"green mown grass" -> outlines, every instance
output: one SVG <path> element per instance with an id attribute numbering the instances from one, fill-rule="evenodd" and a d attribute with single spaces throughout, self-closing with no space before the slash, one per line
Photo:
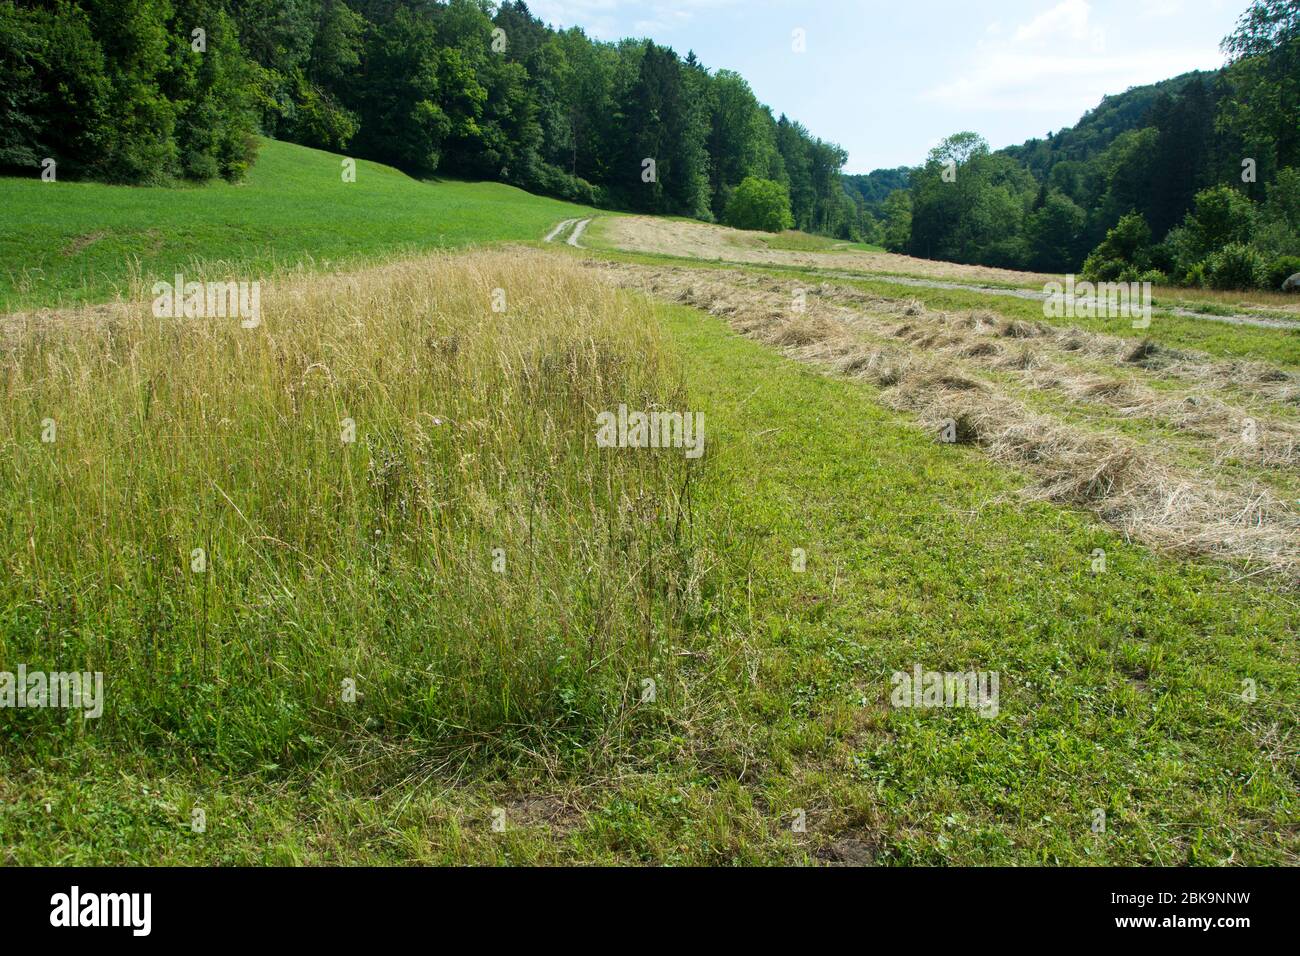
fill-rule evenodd
<path id="1" fill-rule="evenodd" d="M 506 240 L 540 240 L 558 220 L 594 213 L 585 207 L 533 195 L 503 184 L 451 181 L 420 182 L 388 166 L 358 160 L 355 183 L 344 183 L 339 155 L 265 139 L 245 183 L 150 188 L 0 177 L 0 254 L 6 264 L 0 272 L 0 313 L 24 308 L 104 301 L 128 292 L 133 277 L 170 279 L 178 271 L 193 279 L 232 277 L 253 280 L 302 263 L 334 269 L 380 256 Z"/>
<path id="2" fill-rule="evenodd" d="M 1228 582 L 1225 572 L 1136 548 L 1086 515 L 1016 500 L 1020 479 L 965 447 L 940 445 L 873 403 L 871 387 L 822 377 L 733 338 L 715 321 L 674 309 L 672 325 L 691 363 L 694 394 L 721 421 L 712 468 L 720 498 L 708 505 L 719 540 L 745 540 L 754 551 L 742 574 L 747 632 L 767 650 L 749 713 L 769 732 L 772 805 L 807 808 L 821 831 L 856 834 L 891 862 L 1276 862 L 1295 859 L 1295 759 L 1280 742 L 1295 722 L 1297 606 L 1291 596 Z M 908 711 L 888 707 L 888 673 L 919 663 L 934 671 L 997 670 L 1002 678 L 1002 715 L 987 721 L 965 711 Z M 1094 807 L 1109 811 L 1109 833 L 1100 839 L 1088 828 Z M 809 554 L 806 575 L 791 574 L 788 553 L 797 546 Z M 1240 698 L 1246 677 L 1270 689 L 1251 705 Z M 1093 575 L 1089 556 L 1099 547 L 1109 555 L 1107 572 Z"/>
<path id="3" fill-rule="evenodd" d="M 1150 553 L 1079 513 L 1017 499 L 1022 479 L 962 446 L 942 446 L 875 402 L 871 386 L 827 377 L 733 334 L 717 319 L 684 307 L 653 310 L 689 392 L 673 399 L 705 414 L 709 450 L 689 492 L 689 512 L 670 544 L 692 570 L 680 616 L 646 583 L 605 596 L 613 609 L 648 606 L 657 653 L 619 656 L 584 682 L 577 712 L 542 734 L 512 725 L 498 707 L 476 711 L 481 745 L 445 758 L 430 718 L 465 715 L 442 699 L 408 700 L 438 682 L 440 667 L 364 701 L 354 721 L 324 720 L 314 741 L 291 740 L 286 759 L 216 763 L 202 755 L 218 729 L 197 724 L 185 750 L 113 738 L 110 725 L 71 735 L 42 722 L 32 737 L 10 735 L 0 751 L 0 841 L 10 862 L 665 862 L 809 862 L 846 843 L 877 863 L 1296 863 L 1297 764 L 1293 748 L 1300 613 L 1292 595 L 1232 579 L 1225 569 Z M 919 663 L 929 670 L 998 670 L 1001 680 L 1000 716 L 986 720 L 968 711 L 891 709 L 889 675 Z M 365 657 L 391 663 L 399 647 L 409 676 L 420 675 L 420 643 L 376 619 Z M 439 630 L 412 587 L 370 598 L 357 588 L 362 605 Z M 434 647 L 449 653 L 499 612 L 464 602 Z M 6 620 L 48 621 L 66 619 L 77 605 L 71 596 L 15 605 L 11 586 Z M 507 609 L 533 615 L 529 633 L 554 632 L 571 602 L 554 593 Z M 568 713 L 560 682 L 543 680 L 521 704 L 530 717 Z M 134 618 L 124 605 L 122 640 L 148 647 L 149 596 L 141 590 Z M 580 456 L 555 459 L 560 488 L 592 481 Z M 618 678 L 633 685 L 644 675 L 659 681 L 659 701 L 632 705 Z M 369 497 L 320 516 L 326 541 Z M 221 716 L 254 735 L 263 717 L 252 711 Z M 571 556 L 540 572 L 542 580 L 564 580 Z M 192 833 L 188 812 L 206 807 L 208 832 Z M 350 639 L 311 653 L 348 659 Z M 295 678 L 249 672 L 267 690 Z M 258 614 L 292 614 L 295 601 L 280 599 Z M 539 656 L 528 665 L 541 675 L 565 673 Z M 791 570 L 791 549 L 807 551 L 807 572 Z M 492 808 L 506 810 L 506 832 L 492 832 Z M 578 526 L 550 540 L 553 547 L 583 538 Z M 1092 552 L 1107 551 L 1106 573 L 1092 574 Z M 1107 811 L 1107 833 L 1092 832 L 1095 809 Z M 805 812 L 807 833 L 791 831 L 794 811 Z M 1256 681 L 1258 700 L 1242 699 L 1245 679 Z"/>

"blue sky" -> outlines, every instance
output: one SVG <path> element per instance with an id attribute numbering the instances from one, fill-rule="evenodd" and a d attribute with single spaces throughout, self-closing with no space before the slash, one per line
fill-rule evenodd
<path id="1" fill-rule="evenodd" d="M 1224 62 L 1218 44 L 1248 5 L 1248 0 L 891 0 L 534 0 L 528 4 L 536 15 L 557 26 L 579 25 L 595 38 L 649 37 L 684 54 L 692 48 L 710 69 L 731 68 L 746 76 L 761 102 L 802 122 L 816 135 L 839 143 L 849 151 L 848 173 L 917 163 L 945 136 L 965 128 L 980 132 L 995 149 L 1071 125 L 1104 95 L 1197 69 L 1213 69 Z M 807 51 L 793 52 L 792 33 L 803 29 Z"/>

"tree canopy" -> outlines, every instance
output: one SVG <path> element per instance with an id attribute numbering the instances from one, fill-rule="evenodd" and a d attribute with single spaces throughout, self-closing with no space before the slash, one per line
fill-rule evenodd
<path id="1" fill-rule="evenodd" d="M 173 0 L 0 0 L 0 168 L 31 175 L 46 157 L 57 160 L 60 175 L 134 184 L 241 176 L 255 157 L 256 133 L 390 164 L 414 174 L 494 179 L 562 198 L 647 212 L 721 219 L 738 187 L 750 176 L 776 183 L 789 195 L 790 215 L 799 227 L 851 237 L 859 217 L 839 178 L 847 154 L 759 102 L 742 76 L 727 70 L 710 71 L 694 57 L 648 41 L 597 42 L 578 29 L 551 29 L 518 0 Z"/>
<path id="2" fill-rule="evenodd" d="M 779 182 L 750 176 L 745 178 L 732 194 L 726 209 L 725 220 L 728 225 L 741 229 L 777 232 L 791 228 L 794 224 L 788 189 Z"/>

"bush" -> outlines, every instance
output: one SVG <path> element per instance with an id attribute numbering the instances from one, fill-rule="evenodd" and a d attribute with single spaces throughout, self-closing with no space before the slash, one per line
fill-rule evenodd
<path id="1" fill-rule="evenodd" d="M 1095 252 L 1085 260 L 1082 269 L 1082 277 L 1088 281 L 1097 282 L 1117 281 L 1126 269 L 1132 268 L 1129 264 L 1120 259 L 1114 258 L 1107 258 Z"/>
<path id="2" fill-rule="evenodd" d="M 1242 282 L 1253 267 L 1249 262 L 1250 256 L 1240 252 L 1252 241 L 1257 217 L 1255 203 L 1232 187 L 1222 185 L 1203 190 L 1195 196 L 1193 210 L 1189 211 L 1181 224 L 1171 229 L 1161 244 L 1153 249 L 1151 264 L 1183 279 L 1185 285 L 1211 285 L 1217 288 L 1247 288 L 1259 283 L 1261 275 L 1245 285 L 1219 286 L 1216 282 Z M 1216 263 L 1230 245 L 1238 249 L 1219 266 L 1224 278 L 1215 280 Z"/>
<path id="3" fill-rule="evenodd" d="M 1150 229 L 1142 216 L 1135 212 L 1123 216 L 1114 227 L 1108 230 L 1106 237 L 1086 259 L 1083 268 L 1083 276 L 1090 281 L 1116 281 L 1126 269 L 1132 268 L 1140 272 L 1146 270 L 1151 265 Z"/>
<path id="4" fill-rule="evenodd" d="M 1207 272 L 1211 288 L 1222 290 L 1235 290 L 1255 288 L 1263 285 L 1266 278 L 1266 265 L 1262 256 L 1256 249 L 1241 243 L 1230 243 L 1207 259 Z"/>
<path id="5" fill-rule="evenodd" d="M 778 182 L 747 176 L 736 189 L 725 206 L 724 221 L 735 228 L 776 232 L 792 228 L 794 224 L 788 190 Z"/>
<path id="6" fill-rule="evenodd" d="M 1154 285 L 1168 284 L 1168 276 L 1163 272 L 1157 269 L 1140 270 L 1133 266 L 1128 266 L 1119 275 L 1117 281 L 1127 283 L 1137 283 L 1148 282 Z"/>
<path id="7" fill-rule="evenodd" d="M 1230 186 L 1218 185 L 1201 191 L 1194 198 L 1194 209 L 1185 220 L 1202 252 L 1210 253 L 1229 244 L 1243 244 L 1250 241 L 1255 223 L 1255 205 L 1249 198 Z"/>
<path id="8" fill-rule="evenodd" d="M 1209 284 L 1209 264 L 1207 260 L 1193 265 L 1188 269 L 1183 278 L 1181 284 L 1185 286 L 1197 288 L 1207 288 Z"/>
<path id="9" fill-rule="evenodd" d="M 1277 173 L 1275 182 L 1267 186 L 1267 200 L 1260 208 L 1252 244 L 1270 258 L 1283 256 L 1300 257 L 1300 168 L 1287 167 Z"/>
<path id="10" fill-rule="evenodd" d="M 1300 256 L 1284 256 L 1276 257 L 1265 271 L 1265 287 L 1274 291 L 1278 291 L 1286 280 L 1292 275 L 1300 273 Z"/>
<path id="11" fill-rule="evenodd" d="M 543 163 L 538 165 L 535 174 L 527 185 L 539 192 L 569 201 L 587 205 L 597 205 L 597 191 L 590 182 L 552 165 Z"/>
<path id="12" fill-rule="evenodd" d="M 1208 252 L 1202 252 L 1191 228 L 1184 224 L 1171 228 L 1162 243 L 1152 249 L 1152 262 L 1155 267 L 1163 270 L 1174 276 L 1184 276 L 1195 266 L 1204 260 Z"/>

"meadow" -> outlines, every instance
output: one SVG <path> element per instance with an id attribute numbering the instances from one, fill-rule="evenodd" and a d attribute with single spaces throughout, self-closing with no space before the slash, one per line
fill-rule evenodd
<path id="1" fill-rule="evenodd" d="M 134 284 L 170 279 L 177 270 L 194 279 L 262 278 L 274 272 L 304 266 L 327 270 L 359 265 L 383 256 L 461 247 L 471 243 L 540 239 L 557 220 L 591 212 L 588 208 L 533 195 L 505 184 L 441 180 L 432 185 L 380 164 L 356 159 L 354 181 L 344 182 L 341 156 L 288 143 L 261 138 L 258 159 L 242 184 L 215 182 L 201 186 L 137 187 L 0 177 L 0 207 L 5 210 L 4 228 L 0 230 L 0 313 L 40 307 L 60 307 L 130 296 Z"/>
<path id="2" fill-rule="evenodd" d="M 417 253 L 392 237 L 423 234 L 424 248 L 540 238 L 583 210 L 498 187 L 394 180 L 387 211 L 320 202 L 307 230 L 289 190 L 242 239 L 230 208 L 205 205 L 213 246 L 159 245 L 145 272 L 215 274 L 237 262 L 265 272 L 262 324 L 155 318 L 146 299 L 127 299 L 112 315 L 7 319 L 0 339 L 0 666 L 105 672 L 103 718 L 49 710 L 0 710 L 0 859 L 7 863 L 1294 864 L 1297 860 L 1295 731 L 1300 620 L 1284 526 L 1197 540 L 1161 539 L 1151 513 L 1136 525 L 1108 506 L 1166 475 L 1294 497 L 1294 407 L 1288 332 L 1209 325 L 1201 352 L 1172 322 L 1151 329 L 1166 355 L 1102 330 L 1036 321 L 1021 301 L 821 276 L 805 312 L 790 314 L 790 290 L 810 273 L 756 262 L 704 264 L 609 247 L 609 231 L 593 227 L 583 245 Z M 708 450 L 597 448 L 595 417 L 620 405 L 702 413 Z M 891 674 L 925 669 L 1000 673 L 1000 714 L 891 707 Z M 239 186 L 121 192 L 120 206 L 54 209 L 70 235 L 115 228 L 138 243 L 169 196 L 238 196 Z M 107 252 L 15 293 L 33 309 L 137 288 Z M 1076 482 L 1089 459 L 1052 459 L 1064 436 L 1108 444 L 1106 482 Z M 1052 417 L 1053 437 L 1025 461 L 998 427 Z M 305 191 L 319 184 L 316 153 L 268 144 L 262 158 L 286 162 Z M 0 237 L 11 248 L 42 248 L 43 200 Z M 935 440 L 941 403 L 967 403 L 963 441 Z M 1244 447 L 1235 424 L 1252 411 L 1264 442 Z M 768 248 L 824 249 L 787 236 Z M 389 176 L 360 164 L 357 186 Z M 0 191 L 49 187 L 0 181 Z"/>

